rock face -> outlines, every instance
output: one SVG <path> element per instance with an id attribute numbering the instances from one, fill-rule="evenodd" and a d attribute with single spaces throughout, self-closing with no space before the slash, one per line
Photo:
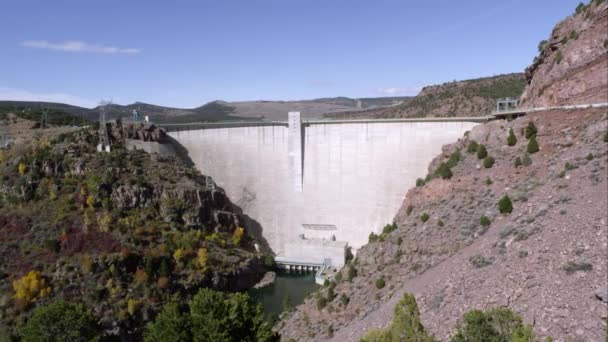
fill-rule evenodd
<path id="1" fill-rule="evenodd" d="M 345 119 L 352 118 L 402 118 L 435 117 L 482 116 L 490 114 L 496 108 L 496 99 L 506 97 L 520 97 L 526 84 L 523 72 L 462 81 L 457 81 L 424 87 L 418 95 L 402 104 L 394 107 L 374 109 L 366 111 L 325 114 L 325 117 Z"/>
<path id="2" fill-rule="evenodd" d="M 608 1 L 591 1 L 590 4 L 578 8 L 577 12 L 556 25 L 547 41 L 539 45 L 540 55 L 536 57 L 533 64 L 526 69 L 526 77 L 529 84 L 521 98 L 521 105 L 525 107 L 538 107 L 608 102 Z"/>

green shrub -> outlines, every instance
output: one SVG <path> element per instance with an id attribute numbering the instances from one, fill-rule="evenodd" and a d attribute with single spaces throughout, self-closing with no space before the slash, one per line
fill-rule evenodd
<path id="1" fill-rule="evenodd" d="M 522 166 L 522 161 L 520 157 L 516 157 L 515 162 L 514 160 L 514 165 L 516 168 Z"/>
<path id="2" fill-rule="evenodd" d="M 498 204 L 499 212 L 505 214 L 511 213 L 513 209 L 512 203 L 511 200 L 508 195 L 504 195 L 499 201 Z"/>
<path id="3" fill-rule="evenodd" d="M 424 186 L 425 184 L 425 180 L 421 178 L 418 178 L 416 181 L 416 185 L 417 187 Z"/>
<path id="4" fill-rule="evenodd" d="M 487 216 L 483 215 L 480 218 L 480 224 L 485 227 L 490 225 L 491 223 L 491 221 Z"/>
<path id="5" fill-rule="evenodd" d="M 535 153 L 539 151 L 539 146 L 536 140 L 536 136 L 532 136 L 529 140 L 527 148 L 527 152 L 531 154 Z"/>
<path id="6" fill-rule="evenodd" d="M 590 161 L 594 159 L 594 157 L 592 153 L 589 153 L 586 157 L 587 160 Z"/>
<path id="7" fill-rule="evenodd" d="M 439 227 L 443 227 L 445 225 L 443 221 L 441 219 L 439 220 L 438 220 L 437 224 Z"/>
<path id="8" fill-rule="evenodd" d="M 481 144 L 480 144 L 477 151 L 477 158 L 480 159 L 480 160 L 485 158 L 488 154 L 485 146 Z"/>
<path id="9" fill-rule="evenodd" d="M 541 40 L 538 45 L 537 48 L 539 53 L 542 52 L 547 42 L 546 40 Z"/>
<path id="10" fill-rule="evenodd" d="M 573 40 L 577 40 L 579 37 L 579 35 L 577 31 L 575 30 L 573 30 L 570 32 L 569 39 Z"/>
<path id="11" fill-rule="evenodd" d="M 477 153 L 477 151 L 479 146 L 477 142 L 473 140 L 471 141 L 470 141 L 468 146 L 467 148 L 467 152 L 471 154 L 476 153 Z"/>
<path id="12" fill-rule="evenodd" d="M 357 271 L 354 265 L 350 264 L 349 265 L 347 269 L 347 279 L 350 283 L 357 275 Z"/>
<path id="13" fill-rule="evenodd" d="M 372 231 L 369 235 L 368 240 L 369 243 L 375 242 L 379 240 L 379 236 L 373 232 Z"/>
<path id="14" fill-rule="evenodd" d="M 529 154 L 527 153 L 525 153 L 522 158 L 522 162 L 523 166 L 530 166 L 532 163 L 532 161 Z"/>
<path id="15" fill-rule="evenodd" d="M 375 285 L 377 289 L 381 289 L 385 287 L 385 281 L 382 277 L 377 279 L 376 278 Z"/>
<path id="16" fill-rule="evenodd" d="M 556 53 L 555 58 L 555 62 L 558 64 L 560 64 L 562 60 L 563 57 L 561 51 L 558 50 Z"/>
<path id="17" fill-rule="evenodd" d="M 586 7 L 586 5 L 581 2 L 581 3 L 578 4 L 575 10 L 575 13 L 578 14 L 584 11 L 585 11 Z"/>
<path id="18" fill-rule="evenodd" d="M 488 177 L 487 179 L 486 177 L 485 183 L 488 187 L 490 185 L 493 184 L 492 180 Z"/>
<path id="19" fill-rule="evenodd" d="M 326 298 L 321 296 L 322 297 L 317 298 L 317 303 L 316 303 L 318 311 L 319 310 L 321 310 L 326 307 L 327 303 L 327 299 Z"/>
<path id="20" fill-rule="evenodd" d="M 452 154 L 446 163 L 447 167 L 451 169 L 452 168 L 456 166 L 461 159 L 461 155 L 459 151 L 457 151 L 453 153 Z"/>
<path id="21" fill-rule="evenodd" d="M 375 329 L 368 332 L 361 340 L 361 342 L 391 342 L 404 341 L 427 342 L 435 342 L 436 340 L 425 331 L 424 327 L 421 323 L 419 310 L 415 298 L 412 294 L 405 293 L 402 298 L 395 306 L 393 320 L 391 324 L 385 329 Z"/>
<path id="22" fill-rule="evenodd" d="M 512 128 L 509 129 L 509 134 L 507 140 L 508 146 L 512 146 L 516 145 L 517 141 L 517 139 L 514 133 Z"/>
<path id="23" fill-rule="evenodd" d="M 579 271 L 587 272 L 592 270 L 592 268 L 593 268 L 591 264 L 586 262 L 575 262 L 571 261 L 566 265 L 565 264 L 564 269 L 568 275 L 576 272 Z"/>
<path id="24" fill-rule="evenodd" d="M 527 125 L 525 129 L 525 135 L 526 139 L 530 139 L 532 136 L 536 136 L 537 132 L 537 129 L 535 125 L 531 120 Z"/>
<path id="25" fill-rule="evenodd" d="M 38 307 L 34 309 L 32 317 L 28 320 L 21 333 L 24 341 L 30 341 L 34 342 L 39 341 L 59 342 L 68 341 L 99 341 L 101 336 L 101 331 L 94 316 L 81 305 L 70 303 L 63 301 L 57 301 L 50 304 Z"/>
<path id="26" fill-rule="evenodd" d="M 171 342 L 188 341 L 192 340 L 189 324 L 189 318 L 187 314 L 182 312 L 177 304 L 178 303 L 169 303 L 163 307 L 162 311 L 158 314 L 154 321 L 148 324 L 144 333 L 144 341 L 166 341 Z"/>
<path id="27" fill-rule="evenodd" d="M 441 163 L 437 170 L 436 169 L 435 175 L 440 177 L 443 179 L 450 179 L 453 175 L 447 163 Z"/>
<path id="28" fill-rule="evenodd" d="M 486 266 L 491 265 L 493 261 L 479 254 L 472 256 L 469 258 L 469 262 L 474 266 L 477 268 L 482 268 Z"/>
<path id="29" fill-rule="evenodd" d="M 342 293 L 340 297 L 339 298 L 340 303 L 344 306 L 347 306 L 350 300 L 348 296 L 343 293 Z"/>
<path id="30" fill-rule="evenodd" d="M 497 342 L 529 342 L 534 341 L 534 336 L 531 327 L 523 324 L 521 317 L 515 314 L 508 308 L 500 308 L 489 309 L 488 311 L 474 310 L 470 311 L 464 314 L 461 320 L 457 323 L 456 332 L 450 342 L 496 341 Z"/>
<path id="31" fill-rule="evenodd" d="M 423 213 L 420 217 L 420 219 L 423 223 L 424 222 L 428 221 L 430 217 L 427 213 Z"/>
<path id="32" fill-rule="evenodd" d="M 411 205 L 409 205 L 406 209 L 406 215 L 408 215 L 409 216 L 413 210 L 413 206 Z"/>
<path id="33" fill-rule="evenodd" d="M 483 164 L 485 168 L 491 168 L 494 164 L 495 162 L 494 158 L 490 156 L 486 156 L 483 160 Z"/>

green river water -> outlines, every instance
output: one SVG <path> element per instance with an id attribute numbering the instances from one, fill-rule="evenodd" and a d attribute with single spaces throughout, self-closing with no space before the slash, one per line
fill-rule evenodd
<path id="1" fill-rule="evenodd" d="M 289 273 L 285 271 L 277 271 L 277 276 L 275 281 L 272 285 L 259 289 L 250 290 L 250 295 L 263 306 L 266 319 L 274 319 L 282 312 L 297 305 L 302 303 L 307 295 L 315 291 L 319 286 L 315 284 L 315 276 L 314 272 L 302 273 Z"/>

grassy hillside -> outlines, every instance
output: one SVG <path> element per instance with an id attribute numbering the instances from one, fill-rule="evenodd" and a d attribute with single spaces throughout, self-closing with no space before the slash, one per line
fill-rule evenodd
<path id="1" fill-rule="evenodd" d="M 358 112 L 338 113 L 326 114 L 325 117 L 332 118 L 401 118 L 434 117 L 481 116 L 490 114 L 496 106 L 496 99 L 506 97 L 513 97 L 517 98 L 522 94 L 526 84 L 524 74 L 516 73 L 476 79 L 450 82 L 426 87 L 415 97 L 398 106 L 374 109 Z"/>

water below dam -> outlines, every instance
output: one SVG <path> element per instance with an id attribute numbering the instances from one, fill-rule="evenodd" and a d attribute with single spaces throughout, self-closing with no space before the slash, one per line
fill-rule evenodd
<path id="1" fill-rule="evenodd" d="M 315 276 L 314 272 L 302 273 L 291 273 L 282 270 L 277 272 L 277 277 L 272 285 L 259 289 L 253 289 L 249 292 L 253 299 L 262 305 L 266 319 L 271 320 L 277 317 L 284 311 L 303 303 L 305 297 L 320 287 L 315 282 Z"/>

